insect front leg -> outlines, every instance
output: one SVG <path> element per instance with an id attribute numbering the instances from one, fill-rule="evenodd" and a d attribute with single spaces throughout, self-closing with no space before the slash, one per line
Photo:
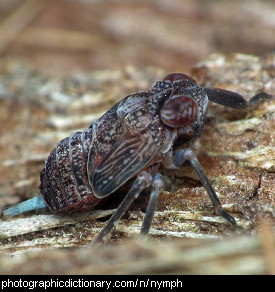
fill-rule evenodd
<path id="1" fill-rule="evenodd" d="M 234 218 L 229 214 L 225 211 L 223 210 L 220 202 L 214 190 L 206 176 L 200 164 L 197 159 L 196 155 L 194 154 L 192 150 L 188 149 L 182 149 L 184 150 L 180 150 L 175 154 L 174 159 L 174 164 L 176 167 L 180 167 L 185 163 L 183 162 L 187 161 L 192 165 L 200 179 L 207 192 L 216 211 L 219 215 L 223 217 L 236 228 L 236 222 Z"/>
<path id="2" fill-rule="evenodd" d="M 91 244 L 93 245 L 102 242 L 110 232 L 115 225 L 117 224 L 120 219 L 125 213 L 133 202 L 139 195 L 143 189 L 144 189 L 150 185 L 152 181 L 152 176 L 148 173 L 144 171 L 137 176 L 137 177 L 127 194 L 122 201 L 115 212 L 111 217 L 107 224 L 94 239 Z"/>

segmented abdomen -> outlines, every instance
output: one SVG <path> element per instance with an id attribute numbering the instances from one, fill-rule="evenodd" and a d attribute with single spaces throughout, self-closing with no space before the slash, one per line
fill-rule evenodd
<path id="1" fill-rule="evenodd" d="M 61 211 L 71 212 L 82 211 L 96 205 L 101 200 L 94 196 L 90 185 L 89 184 L 87 174 L 87 161 L 89 152 L 92 145 L 92 129 L 88 129 L 81 132 L 73 133 L 68 137 L 60 141 L 50 154 L 46 162 L 45 166 L 40 175 L 41 182 L 40 189 L 42 195 L 46 203 L 52 212 L 55 213 Z"/>

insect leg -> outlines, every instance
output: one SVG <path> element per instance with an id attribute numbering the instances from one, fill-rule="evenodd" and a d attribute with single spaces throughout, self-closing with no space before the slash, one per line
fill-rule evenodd
<path id="1" fill-rule="evenodd" d="M 151 224 L 154 214 L 154 212 L 156 208 L 158 198 L 160 193 L 163 189 L 164 185 L 161 175 L 157 174 L 153 177 L 152 184 L 152 189 L 150 197 L 145 216 L 143 222 L 140 232 L 140 233 L 144 235 L 148 234 Z"/>
<path id="2" fill-rule="evenodd" d="M 129 191 L 115 212 L 111 217 L 107 224 L 94 239 L 91 244 L 93 245 L 102 242 L 112 229 L 118 222 L 119 220 L 124 214 L 128 209 L 133 202 L 139 195 L 143 189 L 144 189 L 150 185 L 152 181 L 152 178 L 150 174 L 144 171 L 139 174 L 133 184 Z"/>
<path id="3" fill-rule="evenodd" d="M 206 176 L 200 164 L 197 159 L 196 155 L 189 149 L 182 149 L 184 150 L 180 150 L 175 154 L 174 159 L 174 165 L 178 167 L 182 166 L 185 161 L 187 161 L 192 165 L 206 190 L 217 213 L 223 217 L 236 228 L 236 222 L 234 218 L 225 211 L 223 210 L 220 202 L 214 190 Z"/>

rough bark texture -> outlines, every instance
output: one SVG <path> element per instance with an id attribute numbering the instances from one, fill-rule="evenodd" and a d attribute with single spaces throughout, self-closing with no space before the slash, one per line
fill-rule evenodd
<path id="1" fill-rule="evenodd" d="M 208 115 L 202 137 L 195 142 L 192 148 L 196 153 L 208 177 L 226 209 L 236 218 L 238 226 L 237 232 L 214 212 L 209 198 L 192 169 L 185 167 L 176 171 L 161 170 L 165 177 L 166 191 L 161 194 L 150 234 L 151 241 L 134 241 L 140 228 L 146 205 L 143 199 L 139 200 L 119 223 L 105 246 L 93 248 L 80 248 L 89 243 L 102 227 L 115 206 L 116 197 L 105 207 L 107 211 L 98 210 L 75 216 L 31 215 L 0 221 L 0 273 L 17 274 L 25 273 L 50 274 L 76 273 L 97 274 L 202 273 L 234 273 L 259 274 L 274 273 L 274 203 L 275 199 L 274 184 L 275 176 L 274 172 L 275 88 L 275 55 L 271 53 L 262 57 L 239 54 L 229 55 L 215 54 L 194 66 L 191 74 L 204 86 L 214 86 L 236 91 L 249 98 L 262 91 L 274 95 L 272 99 L 264 101 L 254 108 L 244 111 L 230 109 L 214 104 L 209 105 Z M 61 79 L 53 79 L 16 63 L 8 62 L 1 65 L 0 150 L 1 160 L 0 209 L 37 194 L 39 183 L 39 173 L 48 154 L 56 142 L 78 129 L 84 129 L 103 112 L 124 96 L 139 90 L 147 90 L 155 81 L 163 78 L 166 74 L 162 69 L 128 67 L 123 70 L 77 74 Z M 55 247 L 77 247 L 62 250 Z"/>

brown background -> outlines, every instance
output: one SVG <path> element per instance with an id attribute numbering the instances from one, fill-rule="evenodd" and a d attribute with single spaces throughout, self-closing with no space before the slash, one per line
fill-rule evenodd
<path id="1" fill-rule="evenodd" d="M 147 66 L 155 66 L 163 68 L 168 72 L 174 71 L 187 72 L 194 63 L 215 51 L 228 53 L 233 52 L 261 55 L 274 49 L 275 35 L 274 13 L 275 9 L 274 1 L 247 0 L 243 1 L 229 0 L 184 0 L 135 0 L 127 1 L 111 0 L 75 1 L 65 0 L 49 1 L 29 0 L 25 1 L 15 0 L 2 0 L 0 4 L 0 50 L 1 58 L 22 58 L 35 67 L 55 74 L 60 73 L 67 74 L 76 70 L 117 69 L 130 65 L 142 67 Z"/>

